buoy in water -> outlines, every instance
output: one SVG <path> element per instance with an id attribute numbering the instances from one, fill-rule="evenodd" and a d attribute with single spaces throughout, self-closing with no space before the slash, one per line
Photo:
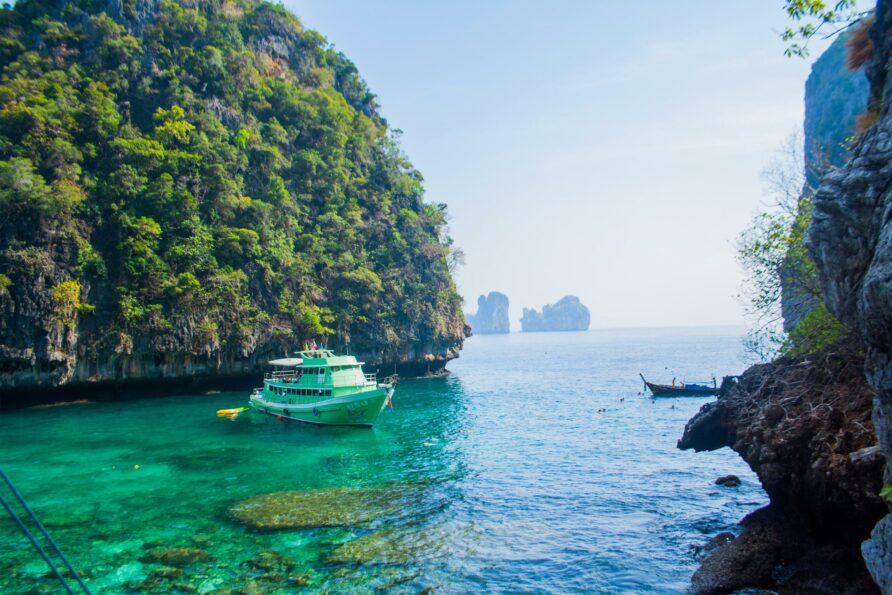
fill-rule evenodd
<path id="1" fill-rule="evenodd" d="M 278 421 L 283 421 L 283 419 L 284 419 L 282 415 L 277 415 L 276 417 Z"/>

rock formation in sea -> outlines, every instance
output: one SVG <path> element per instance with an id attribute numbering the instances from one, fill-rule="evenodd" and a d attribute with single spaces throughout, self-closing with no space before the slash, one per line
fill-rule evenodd
<path id="1" fill-rule="evenodd" d="M 509 301 L 507 296 L 497 291 L 491 291 L 488 296 L 480 295 L 477 302 L 478 308 L 476 314 L 466 314 L 465 317 L 474 334 L 501 334 L 510 332 L 509 311 Z"/>
<path id="2" fill-rule="evenodd" d="M 879 0 L 869 38 L 872 44 L 866 66 L 870 89 L 867 111 L 858 118 L 859 132 L 845 164 L 824 174 L 815 196 L 807 243 L 819 274 L 826 307 L 850 329 L 849 341 L 817 356 L 794 360 L 784 359 L 748 370 L 737 385 L 729 388 L 689 422 L 679 446 L 701 450 L 732 446 L 758 474 L 772 503 L 744 519 L 740 536 L 715 548 L 692 579 L 699 593 L 716 593 L 751 587 L 806 592 L 850 593 L 877 592 L 892 594 L 892 516 L 879 491 L 892 480 L 892 363 L 892 197 L 892 1 Z M 865 572 L 874 580 L 872 586 L 863 582 Z"/>
<path id="3" fill-rule="evenodd" d="M 445 205 L 425 203 L 421 177 L 399 150 L 371 92 L 351 61 L 280 5 L 254 0 L 89 2 L 81 0 L 29 0 L 1 11 L 0 104 L 0 325 L 0 406 L 9 405 L 13 391 L 139 386 L 148 383 L 255 382 L 266 360 L 287 354 L 313 339 L 359 356 L 373 367 L 408 375 L 436 373 L 459 352 L 468 330 L 449 268 L 450 240 L 444 235 Z"/>
<path id="4" fill-rule="evenodd" d="M 581 303 L 577 296 L 566 296 L 554 304 L 544 306 L 541 313 L 533 309 L 524 308 L 521 322 L 522 332 L 559 331 L 577 331 L 588 330 L 590 323 L 590 313 L 587 307 Z"/>

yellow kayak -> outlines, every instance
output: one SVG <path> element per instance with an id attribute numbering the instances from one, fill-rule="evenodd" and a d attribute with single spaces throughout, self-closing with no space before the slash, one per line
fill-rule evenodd
<path id="1" fill-rule="evenodd" d="M 217 416 L 233 416 L 245 411 L 247 411 L 250 409 L 247 407 L 238 407 L 240 408 L 225 409 L 217 410 Z"/>

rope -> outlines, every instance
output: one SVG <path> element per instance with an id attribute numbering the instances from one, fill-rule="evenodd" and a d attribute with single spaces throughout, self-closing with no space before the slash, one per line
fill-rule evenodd
<path id="1" fill-rule="evenodd" d="M 5 499 L 0 494 L 0 502 L 25 536 L 27 537 L 54 574 L 62 584 L 68 593 L 74 595 L 73 591 L 46 553 L 29 530 L 24 524 L 20 518 L 12 509 Z"/>
<path id="2" fill-rule="evenodd" d="M 87 595 L 91 595 L 91 592 L 57 544 L 4 471 L 0 468 L 0 475 L 23 508 L 59 557 L 80 586 Z M 60 581 L 69 593 L 74 594 L 71 588 L 26 526 L 1 495 L 0 502 L 22 531 L 35 547 L 43 559 L 50 567 L 53 573 Z"/>

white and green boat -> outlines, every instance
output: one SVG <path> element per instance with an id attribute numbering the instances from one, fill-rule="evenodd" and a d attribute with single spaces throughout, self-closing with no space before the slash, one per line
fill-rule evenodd
<path id="1" fill-rule="evenodd" d="M 278 418 L 325 425 L 372 426 L 381 412 L 389 403 L 395 388 L 395 383 L 392 377 L 378 383 L 375 374 L 364 374 L 361 363 L 353 356 L 338 356 L 326 348 L 299 352 L 297 357 L 273 360 L 268 363 L 275 367 L 275 371 L 265 374 L 263 388 L 254 389 L 249 400 L 251 406 L 256 410 Z"/>

